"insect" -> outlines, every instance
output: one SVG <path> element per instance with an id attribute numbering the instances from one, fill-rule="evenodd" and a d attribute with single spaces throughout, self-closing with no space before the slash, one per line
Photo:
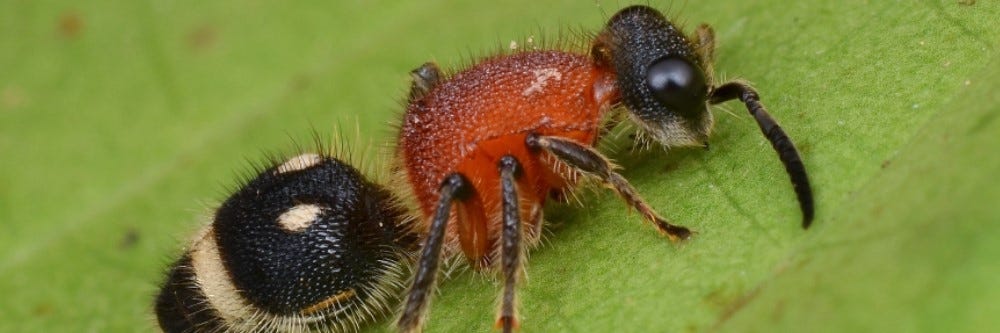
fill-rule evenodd
<path id="1" fill-rule="evenodd" d="M 417 222 L 425 234 L 414 277 L 396 324 L 401 332 L 421 330 L 442 256 L 463 255 L 475 268 L 499 270 L 503 283 L 496 325 L 508 333 L 518 327 L 515 290 L 523 270 L 523 248 L 538 241 L 544 203 L 551 194 L 569 191 L 581 177 L 593 178 L 612 190 L 673 242 L 689 238 L 691 230 L 662 218 L 617 171 L 612 162 L 593 147 L 616 114 L 623 115 L 640 129 L 640 137 L 667 147 L 706 146 L 714 122 L 709 106 L 732 100 L 742 101 L 780 157 L 791 179 L 803 214 L 802 226 L 808 227 L 813 217 L 813 200 L 805 168 L 791 140 L 766 111 L 753 87 L 742 81 L 715 83 L 712 68 L 715 37 L 711 28 L 702 24 L 690 39 L 656 10 L 645 6 L 632 6 L 615 13 L 593 40 L 588 53 L 556 50 L 525 50 L 489 57 L 448 77 L 432 62 L 412 71 L 413 83 L 397 141 L 398 169 L 411 204 L 419 210 Z"/>
<path id="2" fill-rule="evenodd" d="M 298 156 L 281 163 L 273 163 L 236 191 L 215 210 L 212 223 L 195 237 L 184 255 L 172 266 L 155 302 L 155 309 L 161 329 L 166 332 L 265 332 L 354 331 L 361 322 L 384 316 L 403 288 L 405 266 L 410 260 L 407 253 L 417 244 L 415 236 L 404 223 L 406 214 L 391 194 L 382 187 L 368 180 L 354 167 L 330 156 L 309 153 Z"/>

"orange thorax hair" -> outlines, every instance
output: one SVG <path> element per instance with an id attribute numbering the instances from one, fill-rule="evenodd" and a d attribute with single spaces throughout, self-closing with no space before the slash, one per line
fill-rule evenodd
<path id="1" fill-rule="evenodd" d="M 527 148 L 524 138 L 531 133 L 569 138 L 586 145 L 594 145 L 600 131 L 602 119 L 618 96 L 611 69 L 599 67 L 589 56 L 561 51 L 527 51 L 488 58 L 442 81 L 425 96 L 410 103 L 406 109 L 397 147 L 408 182 L 421 211 L 421 229 L 426 230 L 439 198 L 439 187 L 445 176 L 453 172 L 461 173 L 471 181 L 475 190 L 471 198 L 457 203 L 448 226 L 449 244 L 453 248 L 457 237 L 462 250 L 473 264 L 487 265 L 500 237 L 500 189 L 497 163 L 502 155 L 511 154 L 521 163 L 523 173 L 518 183 L 522 221 L 533 226 L 526 229 L 537 234 L 544 199 L 553 190 L 561 190 L 570 185 L 572 176 L 565 171 L 556 170 L 554 162 Z"/>

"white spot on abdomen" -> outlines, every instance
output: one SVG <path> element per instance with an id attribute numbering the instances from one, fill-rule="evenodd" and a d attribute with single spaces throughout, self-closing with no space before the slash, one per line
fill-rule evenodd
<path id="1" fill-rule="evenodd" d="M 276 168 L 277 174 L 279 174 L 307 169 L 322 162 L 322 159 L 320 155 L 313 153 L 307 153 L 291 158 Z"/>
<path id="2" fill-rule="evenodd" d="M 318 217 L 322 210 L 320 206 L 313 204 L 301 204 L 293 207 L 279 216 L 277 220 L 278 225 L 289 232 L 299 232 L 309 227 Z"/>
<path id="3" fill-rule="evenodd" d="M 560 81 L 563 75 L 555 68 L 545 68 L 543 69 L 532 70 L 534 80 L 529 87 L 522 92 L 522 95 L 526 97 L 532 94 L 542 92 L 543 90 L 548 84 L 550 80 Z"/>
<path id="4" fill-rule="evenodd" d="M 243 298 L 231 279 L 229 274 L 224 265 L 215 238 L 214 229 L 205 230 L 204 235 L 193 244 L 190 254 L 192 267 L 197 283 L 213 308 L 230 324 L 250 317 L 256 312 L 247 299 Z"/>

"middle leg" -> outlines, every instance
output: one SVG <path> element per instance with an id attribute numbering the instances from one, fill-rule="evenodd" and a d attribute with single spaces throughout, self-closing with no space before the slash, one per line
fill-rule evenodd
<path id="1" fill-rule="evenodd" d="M 516 306 L 516 287 L 523 269 L 522 260 L 521 227 L 519 201 L 516 185 L 516 181 L 521 175 L 519 162 L 512 155 L 504 155 L 499 162 L 501 181 L 501 187 L 503 224 L 501 258 L 502 272 L 504 279 L 504 285 L 501 300 L 501 307 L 496 324 L 497 328 L 502 328 L 504 333 L 512 332 L 518 326 Z"/>

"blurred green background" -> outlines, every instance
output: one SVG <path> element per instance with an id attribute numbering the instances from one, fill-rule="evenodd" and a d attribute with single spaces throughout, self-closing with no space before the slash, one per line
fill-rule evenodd
<path id="1" fill-rule="evenodd" d="M 816 189 L 818 216 L 813 230 L 802 231 L 793 193 L 779 162 L 740 105 L 732 103 L 716 109 L 717 125 L 711 151 L 679 150 L 633 154 L 623 148 L 610 155 L 626 168 L 623 172 L 664 216 L 700 231 L 694 240 L 672 246 L 608 193 L 587 194 L 583 207 L 554 206 L 546 212 L 553 228 L 543 246 L 532 251 L 521 306 L 524 332 L 851 331 L 997 331 L 1000 300 L 997 230 L 1000 223 L 1000 154 L 1000 57 L 1000 4 L 996 1 L 799 1 L 756 0 L 653 3 L 690 30 L 701 21 L 713 24 L 718 36 L 716 74 L 726 78 L 744 77 L 754 82 L 768 106 L 800 147 Z M 307 145 L 315 132 L 328 138 L 336 127 L 360 130 L 364 148 L 390 141 L 408 83 L 408 71 L 428 59 L 453 68 L 527 36 L 577 38 L 573 31 L 595 31 L 622 3 L 589 1 L 475 3 L 371 1 L 273 3 L 258 1 L 104 1 L 97 3 L 0 0 L 0 332 L 126 332 L 155 330 L 150 304 L 167 265 L 201 224 L 206 213 L 265 152 L 292 152 L 297 143 Z M 490 277 L 461 271 L 443 282 L 432 307 L 430 332 L 491 331 L 498 288 Z M 368 161 L 379 166 L 392 156 L 378 156 Z"/>

